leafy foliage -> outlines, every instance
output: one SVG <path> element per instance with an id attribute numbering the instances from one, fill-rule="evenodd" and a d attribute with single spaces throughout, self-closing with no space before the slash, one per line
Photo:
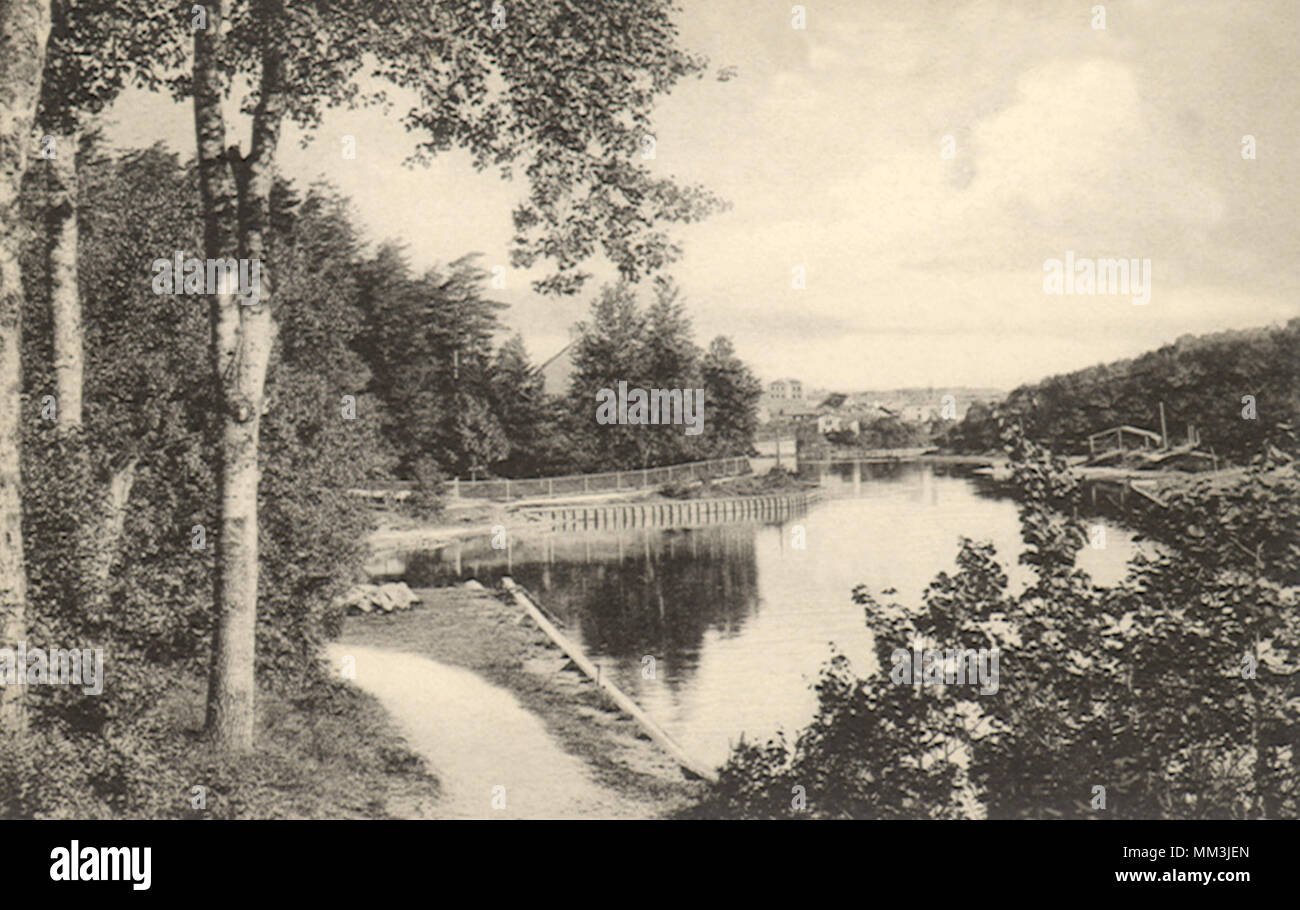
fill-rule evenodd
<path id="1" fill-rule="evenodd" d="M 747 452 L 752 443 L 761 386 L 734 352 L 730 340 L 720 336 L 703 352 L 693 342 L 691 327 L 675 285 L 668 280 L 658 280 L 651 305 L 643 312 L 634 286 L 625 282 L 604 288 L 591 307 L 589 318 L 578 325 L 573 357 L 574 371 L 564 405 L 568 416 L 567 431 L 574 442 L 575 467 L 600 470 L 642 468 Z M 704 389 L 704 420 L 701 434 L 686 436 L 682 424 L 597 424 L 595 417 L 597 395 L 603 388 L 617 392 L 620 381 L 630 389 Z"/>
<path id="2" fill-rule="evenodd" d="M 215 485 L 211 457 L 203 442 L 211 412 L 207 386 L 199 380 L 207 366 L 207 323 L 199 299 L 152 293 L 150 261 L 198 248 L 193 173 L 160 148 L 92 162 L 83 178 L 82 288 L 87 340 L 85 431 L 80 439 L 58 438 L 49 422 L 39 419 L 39 397 L 52 383 L 48 352 L 48 320 L 39 265 L 33 265 L 26 354 L 30 409 L 26 464 L 33 613 L 60 622 L 64 643 L 87 636 L 163 664 L 202 665 L 209 633 Z M 280 347 L 263 434 L 261 544 L 264 582 L 258 662 L 263 673 L 303 679 L 315 671 L 315 647 L 334 622 L 329 605 L 340 587 L 358 574 L 366 515 L 345 491 L 388 467 L 380 448 L 378 403 L 363 394 L 370 375 L 350 345 L 363 324 L 356 285 L 348 269 L 360 256 L 339 200 L 316 190 L 300 201 L 283 185 L 276 194 L 275 253 L 280 264 Z M 102 613 L 88 612 L 81 582 L 88 544 L 78 528 L 96 525 L 104 480 L 128 458 L 137 463 L 122 535 L 120 563 Z M 343 419 L 342 395 L 358 395 L 355 420 Z"/>
<path id="3" fill-rule="evenodd" d="M 963 540 L 956 574 L 941 573 L 926 590 L 920 609 L 881 603 L 862 586 L 853 592 L 874 635 L 877 664 L 885 669 L 895 649 L 926 647 L 997 650 L 1000 656 L 999 686 L 990 694 L 968 686 L 892 684 L 886 671 L 858 679 L 841 656 L 832 658 L 818 683 L 819 709 L 814 721 L 793 739 L 737 748 L 700 814 L 770 817 L 1295 817 L 1300 811 L 1300 591 L 1296 583 L 1300 557 L 1300 473 L 1293 467 L 1253 472 L 1232 490 L 1194 488 L 1150 520 L 1177 547 L 1135 560 L 1125 581 L 1100 589 L 1073 563 L 1085 537 L 1070 507 L 1077 498 L 1077 483 L 1057 457 L 1013 433 L 1007 440 L 1022 498 L 1023 562 L 1036 568 L 1034 582 L 1013 595 L 991 545 Z M 794 786 L 804 787 L 806 808 L 791 800 Z M 1094 806 L 1095 786 L 1105 787 L 1106 807 Z"/>

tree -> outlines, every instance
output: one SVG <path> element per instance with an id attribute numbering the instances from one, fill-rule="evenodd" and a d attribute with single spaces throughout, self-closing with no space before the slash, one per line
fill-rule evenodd
<path id="1" fill-rule="evenodd" d="M 703 355 L 693 339 L 691 326 L 675 284 L 662 277 L 655 282 L 653 302 L 643 311 L 638 304 L 636 286 L 626 281 L 604 288 L 592 305 L 588 319 L 577 324 L 572 358 L 574 370 L 565 404 L 568 418 L 566 431 L 575 440 L 584 468 L 643 468 L 747 451 L 752 443 L 761 386 L 725 337 L 716 338 Z M 597 395 L 603 388 L 616 392 L 621 381 L 631 389 L 682 390 L 684 397 L 704 388 L 703 433 L 688 436 L 682 423 L 597 425 L 595 418 Z M 659 415 L 665 422 L 676 415 Z"/>
<path id="2" fill-rule="evenodd" d="M 205 308 L 190 295 L 155 295 L 140 270 L 161 250 L 197 250 L 201 230 L 194 171 L 160 146 L 116 157 L 96 154 L 83 161 L 82 274 L 86 340 L 85 459 L 49 421 L 27 420 L 24 442 L 25 514 L 32 640 L 102 642 L 114 655 L 114 705 L 128 671 L 170 680 L 168 668 L 198 673 L 206 669 L 210 648 L 215 499 L 214 454 L 203 436 L 210 417 L 210 389 L 194 379 L 210 343 Z M 351 348 L 364 323 L 359 304 L 364 259 L 343 200 L 322 189 L 300 194 L 277 181 L 270 209 L 272 241 L 278 253 L 280 324 L 262 428 L 259 540 L 258 680 L 296 694 L 319 673 L 318 647 L 338 621 L 335 594 L 360 576 L 369 510 L 345 492 L 390 471 L 379 438 L 382 404 L 366 394 L 370 371 Z M 89 551 L 78 531 L 100 529 L 99 469 L 127 456 L 137 460 L 130 510 L 117 513 L 123 545 L 105 590 L 87 591 Z M 32 296 L 25 311 L 25 391 L 33 399 L 52 383 L 50 309 Z M 43 715 L 46 692 L 27 695 Z M 102 713 L 106 698 L 91 698 L 88 710 Z"/>
<path id="3" fill-rule="evenodd" d="M 475 256 L 462 257 L 443 269 L 435 268 L 414 279 L 398 248 L 386 245 L 364 269 L 362 304 L 366 312 L 366 326 L 357 347 L 373 371 L 371 392 L 386 401 L 387 419 L 386 431 L 399 455 L 399 471 L 409 476 L 420 461 L 432 458 L 442 470 L 453 475 L 482 469 L 506 456 L 507 443 L 492 404 L 492 339 L 499 326 L 496 313 L 505 306 L 481 296 L 486 273 L 475 264 Z"/>
<path id="4" fill-rule="evenodd" d="M 170 36 L 176 21 L 165 12 L 137 0 L 120 0 L 111 4 L 70 0 L 53 5 L 53 17 L 43 70 L 37 122 L 41 132 L 41 154 L 46 160 L 46 220 L 49 299 L 53 317 L 53 348 L 57 425 L 65 430 L 82 425 L 84 345 L 78 289 L 78 161 L 87 120 L 100 112 L 132 81 L 156 86 L 153 68 L 178 62 Z"/>
<path id="5" fill-rule="evenodd" d="M 553 467 L 556 424 L 560 414 L 545 394 L 543 380 L 539 371 L 531 362 L 521 335 L 515 333 L 498 348 L 491 368 L 490 389 L 492 409 L 504 434 L 508 448 L 508 455 L 494 466 L 494 470 L 516 476 L 535 476 L 545 473 Z"/>
<path id="6" fill-rule="evenodd" d="M 623 282 L 603 289 L 591 306 L 589 318 L 576 325 L 577 338 L 572 353 L 573 372 L 567 400 L 567 409 L 572 419 L 571 430 L 583 455 L 583 469 L 602 467 L 629 468 L 644 466 L 644 439 L 638 426 L 598 425 L 595 419 L 597 393 L 604 389 L 617 391 L 620 380 L 633 388 L 645 374 L 645 318 L 638 308 L 633 286 Z"/>
<path id="7" fill-rule="evenodd" d="M 747 453 L 752 446 L 754 434 L 758 425 L 757 406 L 762 394 L 762 385 L 736 354 L 729 338 L 719 335 L 710 344 L 701 364 L 701 374 L 705 390 L 707 451 L 711 456 L 724 456 Z"/>
<path id="8" fill-rule="evenodd" d="M 661 229 L 664 221 L 692 221 L 717 208 L 717 199 L 699 189 L 683 189 L 630 160 L 648 136 L 652 103 L 681 77 L 702 71 L 704 62 L 677 49 L 672 3 L 614 0 L 594 6 L 552 1 L 512 8 L 509 22 L 469 0 L 417 11 L 400 2 L 362 8 L 287 5 L 280 0 L 213 0 L 195 30 L 193 79 L 176 84 L 193 95 L 207 258 L 264 258 L 268 193 L 281 124 L 286 116 L 307 127 L 317 125 L 324 105 L 366 100 L 355 77 L 373 61 L 380 76 L 417 94 L 419 101 L 405 122 L 427 133 L 416 152 L 424 157 L 456 146 L 469 149 L 480 167 L 496 166 L 508 178 L 519 165 L 529 180 L 530 197 L 516 212 L 515 262 L 528 266 L 542 256 L 554 262 L 558 273 L 539 283 L 544 290 L 572 293 L 586 278 L 578 267 L 599 248 L 626 275 L 634 278 L 671 262 L 680 251 Z M 219 387 L 221 516 L 215 605 L 217 628 L 209 693 L 208 728 L 220 745 L 240 751 L 251 747 L 257 570 L 257 444 L 265 381 L 274 341 L 273 292 L 265 270 L 260 301 L 237 301 L 232 294 L 214 294 L 211 309 L 214 375 Z M 249 154 L 227 147 L 222 103 L 238 75 L 255 86 L 244 109 L 253 116 Z"/>
<path id="9" fill-rule="evenodd" d="M 997 450 L 999 446 L 998 427 L 992 407 L 981 401 L 974 401 L 969 406 L 962 420 L 949 433 L 946 442 L 959 452 L 983 453 Z"/>
<path id="10" fill-rule="evenodd" d="M 669 279 L 660 276 L 654 282 L 654 298 L 646 311 L 644 345 L 644 360 L 641 374 L 635 378 L 635 385 L 647 389 L 681 389 L 684 396 L 700 387 L 700 352 L 693 340 L 692 327 L 680 297 L 680 289 Z M 683 425 L 667 423 L 639 428 L 638 438 L 644 440 L 643 464 L 663 464 L 693 460 L 707 444 L 699 437 L 685 436 Z M 706 421 L 704 431 L 711 433 L 714 428 Z M 668 415 L 660 415 L 660 420 L 666 420 Z"/>
<path id="11" fill-rule="evenodd" d="M 7 648 L 25 639 L 27 586 L 22 531 L 21 460 L 21 319 L 24 295 L 20 262 L 21 240 L 19 198 L 28 160 L 30 133 L 36 112 L 51 14 L 49 0 L 3 0 L 0 4 L 0 640 Z M 25 725 L 21 686 L 5 686 L 0 692 L 0 730 L 20 732 Z"/>
<path id="12" fill-rule="evenodd" d="M 95 490 L 74 487 L 76 497 L 93 499 L 94 507 L 70 530 L 76 550 L 87 556 L 81 561 L 77 598 L 86 611 L 102 611 L 113 565 L 120 555 L 126 505 L 132 491 L 139 457 L 130 446 L 97 465 L 82 433 L 85 365 L 85 343 L 80 283 L 80 213 L 79 162 L 84 154 L 98 149 L 98 131 L 85 129 L 87 122 L 109 104 L 129 82 L 156 85 L 151 69 L 177 60 L 168 50 L 174 20 L 168 13 L 135 0 L 111 4 L 79 2 L 56 3 L 44 62 L 37 118 L 45 182 L 43 203 L 45 284 L 38 293 L 49 302 L 51 325 L 55 428 L 69 438 L 55 443 L 49 454 L 68 469 L 55 475 L 55 482 L 72 481 L 85 471 L 93 474 Z"/>

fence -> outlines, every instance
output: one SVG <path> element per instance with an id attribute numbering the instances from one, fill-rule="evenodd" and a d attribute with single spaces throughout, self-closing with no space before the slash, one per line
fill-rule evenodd
<path id="1" fill-rule="evenodd" d="M 666 483 L 745 475 L 752 472 L 748 458 L 741 456 L 645 469 L 543 478 L 499 479 L 475 481 L 453 480 L 444 484 L 444 490 L 454 497 L 501 499 L 640 489 Z"/>
<path id="2" fill-rule="evenodd" d="M 539 478 L 499 479 L 467 481 L 456 479 L 443 483 L 443 492 L 452 497 L 495 499 L 512 499 L 530 496 L 548 496 L 641 489 L 675 481 L 681 482 L 711 478 L 742 476 L 752 472 L 748 457 L 718 459 L 637 470 Z M 353 490 L 351 494 L 376 499 L 391 497 L 398 499 L 407 497 L 416 485 L 412 481 L 397 481 L 384 484 L 382 489 Z"/>

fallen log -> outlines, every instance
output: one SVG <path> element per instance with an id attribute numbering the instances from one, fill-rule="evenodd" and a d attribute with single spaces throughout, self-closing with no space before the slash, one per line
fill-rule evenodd
<path id="1" fill-rule="evenodd" d="M 695 776 L 711 783 L 717 783 L 718 775 L 715 770 L 694 759 L 631 699 L 600 673 L 599 668 L 588 659 L 579 648 L 558 630 L 546 617 L 539 608 L 509 577 L 502 577 L 502 584 L 548 637 L 564 652 L 577 667 L 611 697 L 615 703 L 638 723 L 651 739 L 676 760 L 680 766 Z"/>

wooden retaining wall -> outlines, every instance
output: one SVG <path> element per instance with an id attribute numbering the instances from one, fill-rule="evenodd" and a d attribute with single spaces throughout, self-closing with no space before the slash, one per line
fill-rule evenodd
<path id="1" fill-rule="evenodd" d="M 817 499 L 817 492 L 812 490 L 799 493 L 640 503 L 615 503 L 526 507 L 518 510 L 522 514 L 548 524 L 555 530 L 616 530 L 630 528 L 667 528 L 694 527 L 723 523 L 779 521 L 803 513 Z"/>

